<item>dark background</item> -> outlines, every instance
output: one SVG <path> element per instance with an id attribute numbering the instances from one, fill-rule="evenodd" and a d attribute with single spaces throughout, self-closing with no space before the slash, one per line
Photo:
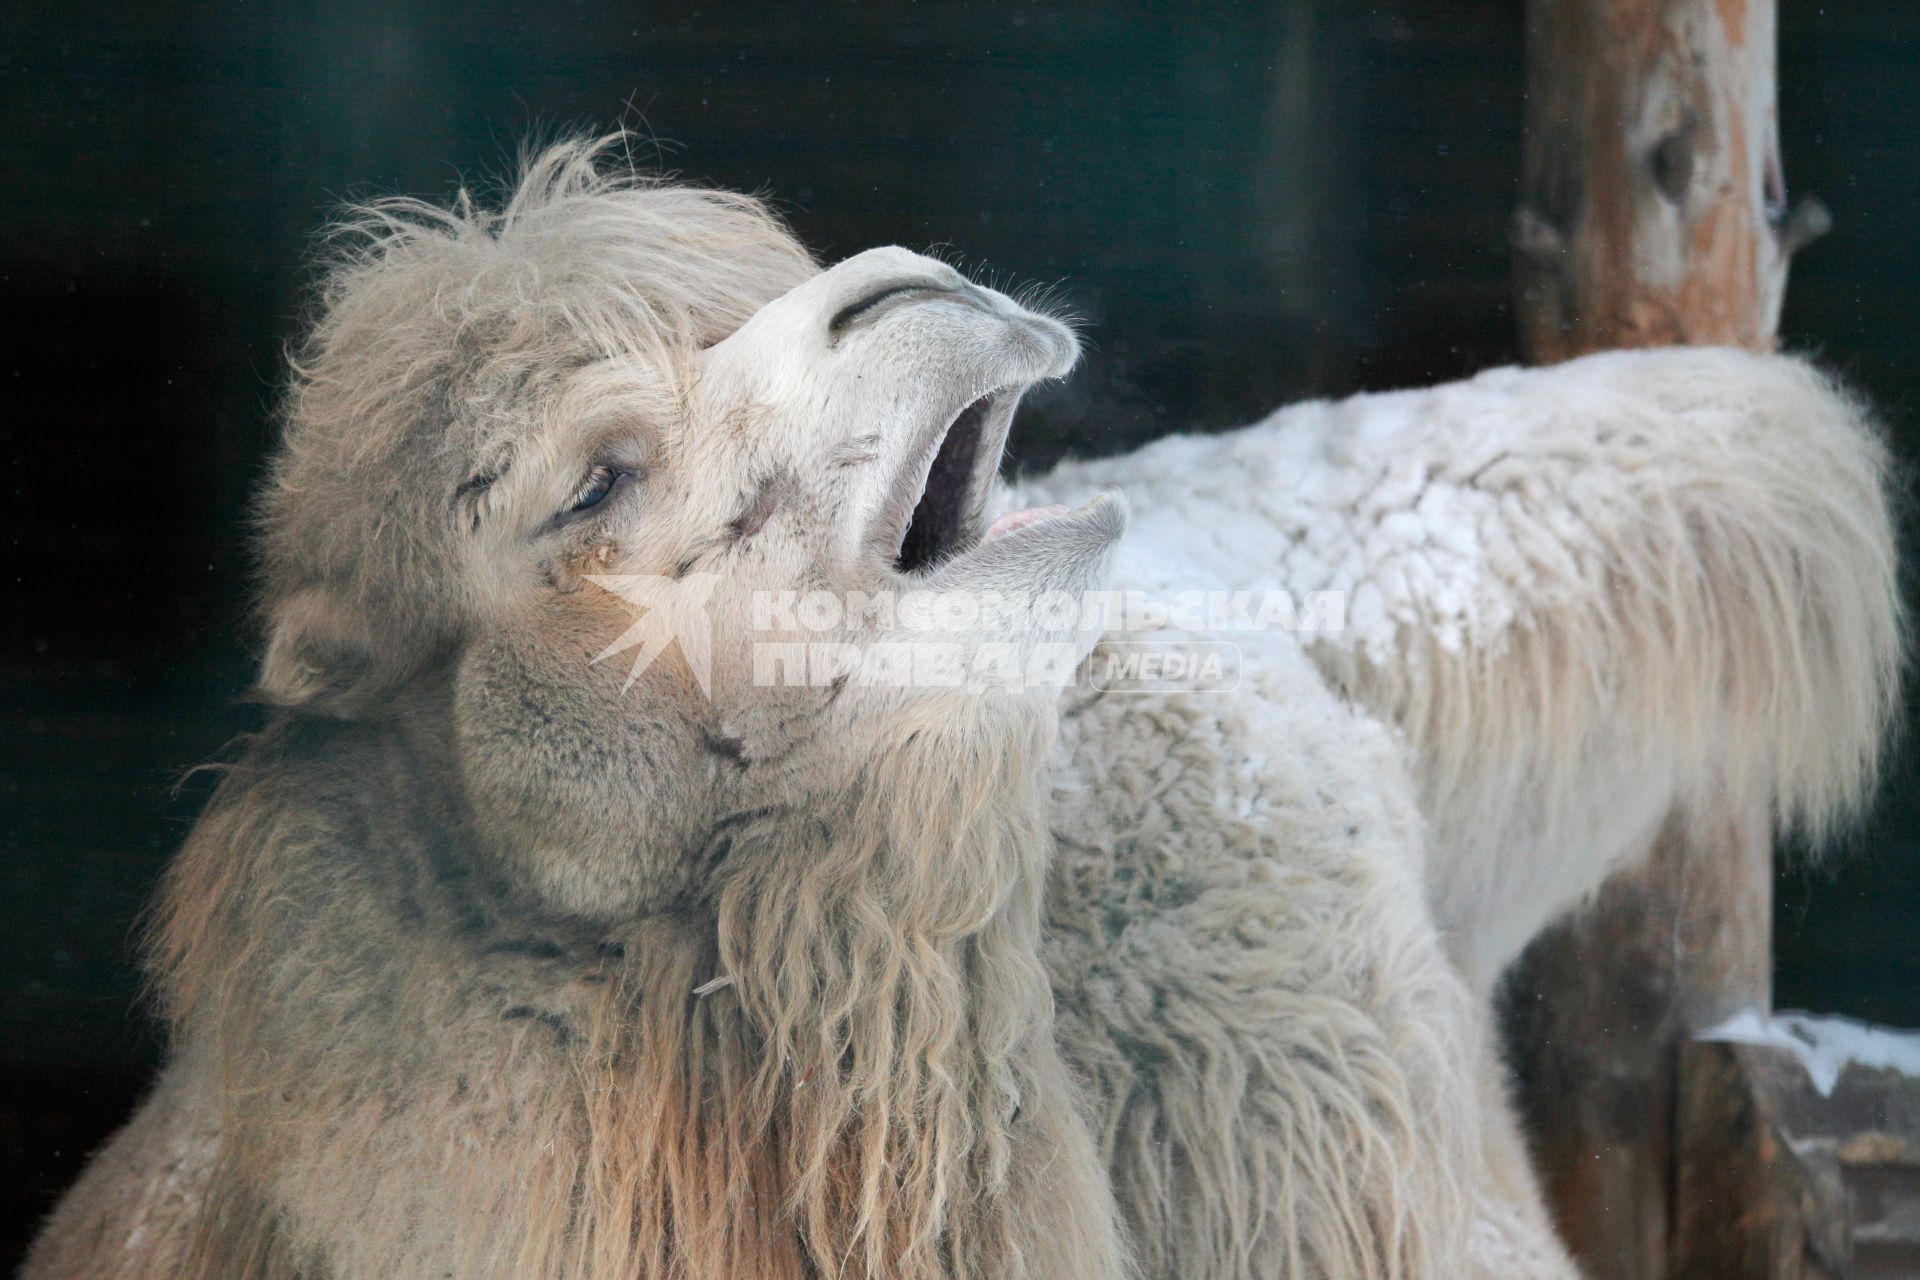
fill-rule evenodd
<path id="1" fill-rule="evenodd" d="M 167 5 L 9 5 L 0 23 L 0 476 L 6 497 L 0 603 L 0 1266 L 91 1145 L 126 1114 L 159 1049 L 141 1014 L 129 939 L 142 901 L 206 792 L 183 774 L 256 719 L 247 706 L 245 501 L 269 440 L 283 345 L 296 326 L 310 233 L 342 198 L 391 191 L 436 195 L 507 169 L 525 136 L 625 123 L 663 140 L 656 159 L 690 178 L 769 193 L 827 260 L 880 243 L 943 247 L 1005 279 L 1055 281 L 1087 321 L 1093 350 L 1075 381 L 1030 405 L 1013 449 L 1025 462 L 1116 450 L 1174 429 L 1229 427 L 1289 400 L 1449 378 L 1514 358 L 1506 240 L 1522 105 L 1520 0 L 1273 0 L 1255 4 L 743 5 L 708 10 L 590 0 L 518 8 L 469 2 Z M 1818 353 L 1879 403 L 1905 457 L 1918 453 L 1915 288 L 1920 279 L 1920 8 L 1909 0 L 1783 1 L 1780 100 L 1789 179 L 1833 209 L 1837 230 L 1797 259 L 1783 327 L 1789 346 Z M 1920 1025 L 1920 798 L 1904 755 L 1873 822 L 1844 856 L 1781 873 L 1778 913 L 1779 1003 Z"/>

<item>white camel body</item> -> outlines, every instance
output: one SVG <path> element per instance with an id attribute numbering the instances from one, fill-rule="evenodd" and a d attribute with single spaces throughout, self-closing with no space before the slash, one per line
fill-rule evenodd
<path id="1" fill-rule="evenodd" d="M 1295 406 L 1241 432 L 1168 438 L 1118 459 L 1069 464 L 1016 488 L 1013 505 L 1078 501 L 1106 487 L 1126 492 L 1135 510 L 1116 584 L 1161 599 L 1183 591 L 1337 593 L 1345 600 L 1345 627 L 1222 633 L 1245 653 L 1300 645 L 1345 698 L 1402 730 L 1433 839 L 1428 895 L 1452 956 L 1483 995 L 1531 937 L 1649 844 L 1668 813 L 1758 806 L 1817 835 L 1860 803 L 1872 778 L 1900 658 L 1897 564 L 1884 487 L 1885 451 L 1861 409 L 1804 363 L 1720 348 L 1604 354 L 1545 370 L 1498 369 L 1452 385 Z"/>
<path id="2" fill-rule="evenodd" d="M 1090 1072 L 1110 1157 L 1150 1275 L 1401 1274 L 1385 1259 L 1404 1249 L 1406 1275 L 1571 1275 L 1537 1202 L 1489 1039 L 1493 983 L 1528 940 L 1649 845 L 1669 814 L 1705 819 L 1755 803 L 1816 828 L 1859 801 L 1884 727 L 1899 651 L 1893 539 L 1882 492 L 1884 453 L 1857 408 L 1801 363 L 1713 349 L 1599 356 L 1550 370 L 1497 370 L 1452 386 L 1296 406 L 1237 433 L 1167 439 L 1120 458 L 1067 465 L 1016 486 L 1010 504 L 1073 503 L 1107 487 L 1128 493 L 1135 512 L 1114 585 L 1165 603 L 1183 593 L 1340 592 L 1347 604 L 1344 629 L 1129 632 L 1114 642 L 1237 649 L 1245 669 L 1233 692 L 1126 691 L 1070 698 L 1055 784 L 1054 970 L 1068 1055 Z M 1409 1235 L 1396 1234 L 1382 1184 L 1416 1206 Z"/>
<path id="3" fill-rule="evenodd" d="M 920 581 L 1090 583 L 1121 523 L 1113 489 L 1132 507 L 1107 584 L 1162 600 L 1182 592 L 1339 593 L 1345 627 L 1112 634 L 1106 644 L 1234 645 L 1240 666 L 1232 691 L 1118 680 L 998 711 L 949 700 L 776 702 L 718 672 L 712 708 L 674 687 L 525 661 L 556 701 L 507 698 L 523 636 L 557 610 L 598 608 L 550 650 L 580 656 L 605 640 L 604 605 L 500 572 L 476 598 L 537 601 L 480 623 L 455 673 L 454 721 L 525 810 L 599 765 L 606 709 L 653 698 L 633 740 L 647 765 L 698 736 L 700 776 L 743 796 L 713 860 L 715 915 L 696 880 L 663 901 L 614 849 L 581 863 L 538 808 L 506 874 L 543 905 L 439 937 L 442 891 L 423 880 L 397 895 L 351 835 L 211 817 L 169 894 L 177 1053 L 153 1096 L 57 1211 L 24 1273 L 30 1280 L 186 1274 L 349 1280 L 446 1274 L 724 1280 L 811 1276 L 1210 1280 L 1573 1276 L 1526 1166 L 1489 1027 L 1492 985 L 1526 941 L 1643 849 L 1660 822 L 1762 805 L 1817 834 L 1863 797 L 1894 695 L 1900 631 L 1882 448 L 1856 406 L 1794 360 L 1677 350 L 1494 373 L 1447 387 L 1294 407 L 1242 432 L 1175 439 L 1016 483 L 1003 506 L 1078 508 L 983 544 L 962 530 Z M 881 486 L 808 487 L 868 459 L 885 431 L 834 416 L 847 393 L 898 406 L 878 375 L 971 344 L 1025 381 L 1057 372 L 1064 332 L 988 293 L 956 312 L 947 269 L 893 250 L 766 291 L 765 314 L 744 327 L 736 299 L 683 363 L 710 371 L 688 410 L 710 452 L 685 482 L 746 500 L 717 533 L 684 508 L 681 535 L 608 533 L 601 559 L 750 554 L 767 582 L 819 569 L 818 539 L 848 532 L 836 502 L 906 512 Z M 431 683 L 415 714 L 313 785 L 408 798 L 408 750 L 435 766 Z M 611 193 L 583 156 L 551 190 L 518 197 L 539 218 L 580 199 L 605 229 L 648 191 Z M 806 343 L 840 329 L 883 365 L 810 383 Z M 526 763 L 515 744 L 545 733 L 579 701 L 586 744 Z M 274 849 L 293 886 L 273 896 L 236 880 L 255 839 Z M 196 960 L 253 955 L 261 920 L 288 934 L 297 969 Z M 288 703 L 336 694 L 320 658 L 277 678 Z M 753 771 L 799 744 L 830 761 L 765 783 Z M 725 380 L 756 361 L 790 372 L 760 380 L 750 415 Z M 672 821 L 695 784 L 668 771 L 647 802 Z M 411 833 L 392 841 L 432 872 L 456 856 Z M 420 676 L 357 667 L 354 696 Z M 736 438 L 778 465 L 728 474 Z M 944 421 L 979 390 L 941 391 Z M 674 436 L 648 446 L 671 481 Z M 647 1072 L 673 1084 L 661 1122 Z M 774 438 L 784 413 L 806 415 L 807 431 Z"/>

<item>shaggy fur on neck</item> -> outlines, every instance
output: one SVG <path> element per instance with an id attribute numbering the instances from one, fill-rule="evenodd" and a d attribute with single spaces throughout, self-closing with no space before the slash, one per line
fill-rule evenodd
<path id="1" fill-rule="evenodd" d="M 905 717 L 844 787 L 824 797 L 791 796 L 735 823 L 719 842 L 712 894 L 606 937 L 569 936 L 464 865 L 427 830 L 407 848 L 371 850 L 336 825 L 357 809 L 404 801 L 406 786 L 374 781 L 402 752 L 389 740 L 361 753 L 372 795 L 338 808 L 307 793 L 298 827 L 286 820 L 291 759 L 339 747 L 296 727 L 271 732 L 230 780 L 166 885 L 153 947 L 167 1003 L 186 1043 L 221 1046 L 221 1158 L 191 1275 L 479 1275 L 891 1280 L 1113 1273 L 1118 1265 L 1106 1188 L 1052 1041 L 1051 997 L 1037 957 L 1042 877 L 1050 851 L 1039 794 L 1052 713 L 1003 703 L 1010 726 L 993 731 L 952 709 Z M 1052 1232 L 1029 1229 L 1041 1201 Z"/>
<path id="2" fill-rule="evenodd" d="M 815 1265 L 824 1275 L 903 1277 L 1025 1275 L 1034 1259 L 1020 1257 L 1011 1171 L 1016 1143 L 1055 1144 L 1076 1176 L 1066 1185 L 1092 1210 L 1061 1218 L 1063 1223 L 1104 1221 L 1104 1178 L 1061 1120 L 1072 1115 L 1067 1081 L 1051 1041 L 1051 994 L 1037 955 L 1041 891 L 1052 841 L 1044 826 L 1041 786 L 1053 715 L 1022 707 L 1014 734 L 984 733 L 942 708 L 948 728 L 925 714 L 875 760 L 829 814 L 807 815 L 808 833 L 782 821 L 784 837 L 735 841 L 717 898 L 721 959 L 748 1020 L 764 1037 L 759 1069 L 748 1093 L 754 1120 L 785 1126 L 788 1195 Z M 1111 1267 L 1111 1242 L 1074 1241 L 1074 1256 Z"/>

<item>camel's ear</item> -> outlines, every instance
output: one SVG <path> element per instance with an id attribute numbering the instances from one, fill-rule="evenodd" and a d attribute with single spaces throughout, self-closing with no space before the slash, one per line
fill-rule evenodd
<path id="1" fill-rule="evenodd" d="M 394 634 L 377 641 L 370 621 L 358 611 L 343 607 L 335 595 L 322 587 L 301 589 L 270 602 L 267 612 L 267 646 L 256 687 L 257 696 L 269 703 L 350 719 L 376 714 L 382 702 L 413 667 L 398 656 L 412 648 L 405 635 Z"/>

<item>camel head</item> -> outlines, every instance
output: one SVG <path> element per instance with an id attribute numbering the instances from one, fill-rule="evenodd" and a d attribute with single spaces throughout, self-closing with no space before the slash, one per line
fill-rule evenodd
<path id="1" fill-rule="evenodd" d="M 996 674 L 1027 671 L 1037 646 L 1085 641 L 1071 626 L 894 608 L 955 593 L 1003 602 L 1096 588 L 1125 513 L 1113 498 L 1074 512 L 1030 512 L 987 529 L 988 498 L 1015 408 L 1029 386 L 1067 374 L 1078 354 L 1071 329 L 930 259 L 898 248 L 873 249 L 821 271 L 770 214 L 746 198 L 603 176 L 588 146 L 545 155 L 497 214 L 404 203 L 371 206 L 352 220 L 289 397 L 286 439 L 263 505 L 268 645 L 260 686 L 266 699 L 308 713 L 437 725 L 476 831 L 552 904 L 573 913 L 616 914 L 697 889 L 688 853 L 727 814 L 840 786 L 889 740 L 937 724 L 967 752 L 991 751 L 996 727 L 1022 732 L 1052 688 L 874 677 L 857 660 L 893 645 L 933 645 L 966 673 L 983 645 L 998 646 Z"/>

